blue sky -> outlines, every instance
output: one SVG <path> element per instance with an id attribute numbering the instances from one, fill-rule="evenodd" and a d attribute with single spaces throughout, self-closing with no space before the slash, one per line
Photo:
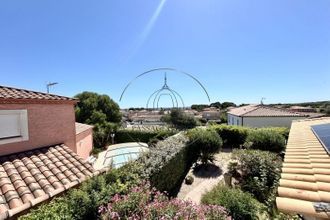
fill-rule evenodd
<path id="1" fill-rule="evenodd" d="M 330 0 L 275 0 L 271 1 L 257 0 L 146 0 L 142 1 L 124 0 L 75 1 L 63 0 L 42 0 L 20 1 L 0 1 L 0 84 L 10 86 L 41 91 L 45 91 L 45 84 L 50 81 L 60 82 L 51 91 L 57 94 L 72 96 L 83 91 L 92 91 L 107 94 L 118 102 L 121 93 L 126 84 L 137 75 L 152 68 L 163 67 L 173 67 L 193 74 L 205 85 L 212 101 L 232 101 L 236 103 L 258 103 L 262 96 L 266 98 L 265 103 L 316 101 L 318 100 L 330 100 Z M 138 106 L 145 106 L 149 95 L 162 86 L 163 71 L 139 79 L 128 89 L 120 103 L 121 107 Z M 194 81 L 181 75 L 168 72 L 168 85 L 182 95 L 186 105 L 194 103 L 208 103 L 207 97 Z M 171 105 L 170 97 L 163 95 L 159 105 Z"/>

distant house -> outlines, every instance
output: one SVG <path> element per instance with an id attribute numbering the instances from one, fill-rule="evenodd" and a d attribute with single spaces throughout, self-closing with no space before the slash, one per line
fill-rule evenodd
<path id="1" fill-rule="evenodd" d="M 289 110 L 275 108 L 262 105 L 248 105 L 245 106 L 234 108 L 228 111 L 227 114 L 228 125 L 232 125 L 252 127 L 264 127 L 271 126 L 290 127 L 293 120 L 308 118 L 307 114 L 288 111 Z"/>
<path id="2" fill-rule="evenodd" d="M 202 118 L 208 121 L 211 120 L 215 120 L 213 121 L 220 120 L 220 111 L 216 110 L 204 110 L 202 113 Z"/>
<path id="3" fill-rule="evenodd" d="M 296 112 L 305 112 L 316 113 L 316 109 L 309 106 L 306 107 L 302 106 L 292 106 L 288 109 L 291 111 Z"/>
<path id="4" fill-rule="evenodd" d="M 90 144 L 91 132 L 91 127 L 80 125 L 76 127 L 75 120 L 74 106 L 78 100 L 71 98 L 55 95 L 8 87 L 0 86 L 0 219 L 15 218 L 23 212 L 38 204 L 46 201 L 70 188 L 79 184 L 87 178 L 100 173 L 100 171 L 95 171 L 90 164 L 84 161 L 91 146 L 87 146 L 86 150 L 81 147 Z M 81 128 L 81 132 L 75 129 Z"/>
<path id="5" fill-rule="evenodd" d="M 286 213 L 301 214 L 303 219 L 312 220 L 330 219 L 330 155 L 326 149 L 330 147 L 329 134 L 330 136 L 330 118 L 320 118 L 316 119 L 311 119 L 295 121 L 292 124 L 286 149 L 278 192 L 276 203 L 279 210 Z M 321 128 L 318 133 L 315 127 Z"/>

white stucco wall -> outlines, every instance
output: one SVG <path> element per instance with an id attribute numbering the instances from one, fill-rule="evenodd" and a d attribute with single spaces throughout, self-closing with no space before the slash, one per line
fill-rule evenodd
<path id="1" fill-rule="evenodd" d="M 293 120 L 297 120 L 307 118 L 305 117 L 244 117 L 243 122 L 243 126 L 252 127 L 266 127 L 270 126 L 277 127 L 291 127 L 291 124 Z"/>
<path id="2" fill-rule="evenodd" d="M 227 117 L 228 125 L 237 125 L 241 126 L 242 124 L 242 118 L 234 115 L 228 114 L 227 113 Z"/>

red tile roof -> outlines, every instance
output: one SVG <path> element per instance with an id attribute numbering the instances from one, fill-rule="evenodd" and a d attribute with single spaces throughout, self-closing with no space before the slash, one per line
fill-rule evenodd
<path id="1" fill-rule="evenodd" d="M 246 105 L 248 106 L 244 106 L 232 109 L 227 112 L 230 114 L 243 117 L 307 117 L 309 116 L 303 113 L 292 112 L 287 110 L 261 105 Z"/>
<path id="2" fill-rule="evenodd" d="M 61 193 L 66 190 L 79 184 L 87 178 L 98 174 L 103 171 L 95 171 L 90 164 L 86 162 L 76 154 L 64 145 L 56 145 L 58 146 L 47 147 L 25 152 L 0 157 L 0 219 L 11 218 L 19 213 L 28 209 L 37 204 L 45 201 Z"/>
<path id="3" fill-rule="evenodd" d="M 295 121 L 292 124 L 286 150 L 278 192 L 278 196 L 276 199 L 277 207 L 282 211 L 288 213 L 297 213 L 308 216 L 312 216 L 321 219 L 330 219 L 330 212 L 320 211 L 316 210 L 315 206 L 319 203 L 330 204 L 330 157 L 311 129 L 311 125 L 330 123 L 330 118 L 321 118 L 319 119 L 310 119 Z"/>
<path id="4" fill-rule="evenodd" d="M 8 103 L 20 101 L 28 101 L 33 102 L 37 101 L 60 102 L 58 101 L 65 102 L 77 102 L 77 99 L 72 98 L 68 97 L 51 94 L 33 91 L 22 89 L 0 86 L 0 103 Z"/>

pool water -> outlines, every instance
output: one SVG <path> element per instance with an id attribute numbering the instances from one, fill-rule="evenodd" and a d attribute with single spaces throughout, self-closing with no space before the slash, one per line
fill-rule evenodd
<path id="1" fill-rule="evenodd" d="M 130 161 L 135 160 L 142 154 L 149 151 L 148 146 L 147 144 L 141 143 L 125 143 L 127 144 L 110 145 L 106 151 L 100 153 L 98 158 L 96 162 L 96 166 L 98 167 L 93 166 L 97 169 L 108 167 L 118 168 Z"/>

